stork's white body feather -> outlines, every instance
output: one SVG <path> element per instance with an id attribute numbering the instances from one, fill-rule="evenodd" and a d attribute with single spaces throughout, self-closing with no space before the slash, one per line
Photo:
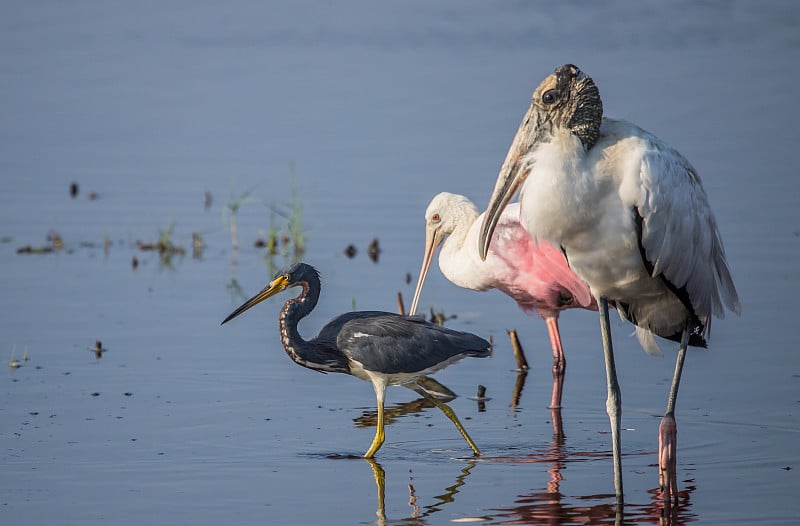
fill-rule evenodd
<path id="1" fill-rule="evenodd" d="M 723 317 L 725 307 L 738 314 L 741 308 L 726 260 L 717 225 L 698 175 L 686 159 L 655 136 L 628 122 L 604 118 L 600 93 L 592 79 L 573 64 L 561 66 L 539 84 L 501 168 L 479 238 L 479 254 L 486 258 L 497 222 L 513 194 L 521 187 L 520 216 L 530 234 L 561 247 L 573 269 L 589 286 L 598 299 L 608 394 L 606 406 L 611 425 L 615 491 L 620 504 L 623 496 L 620 436 L 621 399 L 608 317 L 608 303 L 614 304 L 621 315 L 635 324 L 637 335 L 645 350 L 657 352 L 654 334 L 681 342 L 666 410 L 659 427 L 659 478 L 666 500 L 677 493 L 675 450 L 677 439 L 674 411 L 687 345 L 705 346 L 712 316 Z"/>
<path id="2" fill-rule="evenodd" d="M 596 144 L 587 153 L 577 137 L 563 129 L 558 129 L 550 142 L 543 143 L 525 155 L 522 161 L 532 169 L 521 191 L 522 220 L 529 232 L 564 249 L 571 267 L 590 287 L 595 296 L 625 302 L 639 329 L 637 333 L 642 344 L 649 352 L 657 349 L 649 331 L 667 337 L 681 332 L 690 313 L 669 285 L 685 290 L 695 314 L 708 333 L 712 314 L 724 318 L 724 305 L 738 313 L 740 306 L 725 258 L 716 222 L 697 174 L 685 158 L 651 134 L 628 122 L 604 118 Z"/>

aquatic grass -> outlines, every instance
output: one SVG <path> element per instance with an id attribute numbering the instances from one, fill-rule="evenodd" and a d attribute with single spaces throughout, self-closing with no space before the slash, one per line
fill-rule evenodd
<path id="1" fill-rule="evenodd" d="M 268 229 L 265 232 L 263 229 L 259 231 L 259 239 L 254 243 L 258 247 L 264 247 L 266 250 L 266 257 L 270 257 L 278 254 L 278 240 L 279 230 L 276 221 L 276 212 L 272 206 L 270 206 L 270 220 Z"/>
<path id="2" fill-rule="evenodd" d="M 287 226 L 294 248 L 294 253 L 297 258 L 305 252 L 305 240 L 303 226 L 303 207 L 298 198 L 297 181 L 297 174 L 293 165 L 290 170 L 291 172 L 291 196 L 289 220 Z"/>
<path id="3" fill-rule="evenodd" d="M 239 210 L 243 204 L 255 201 L 250 197 L 255 188 L 251 188 L 240 195 L 236 194 L 235 190 L 232 190 L 231 197 L 222 210 L 222 217 L 223 223 L 228 222 L 230 229 L 234 263 L 236 262 L 238 253 L 239 242 L 238 235 L 237 218 Z"/>
<path id="4" fill-rule="evenodd" d="M 167 267 L 171 267 L 172 261 L 172 257 L 176 255 L 183 256 L 185 253 L 185 249 L 174 244 L 172 238 L 174 232 L 175 222 L 173 220 L 165 230 L 160 230 L 157 245 L 157 249 L 161 263 Z"/>
<path id="5" fill-rule="evenodd" d="M 154 251 L 158 253 L 161 263 L 166 267 L 171 267 L 172 259 L 173 256 L 183 256 L 186 252 L 184 248 L 175 244 L 172 239 L 175 225 L 175 221 L 172 221 L 165 230 L 160 229 L 156 243 L 146 243 L 141 241 L 137 241 L 137 246 L 140 251 Z M 134 266 L 138 265 L 138 261 Z"/>
<path id="6" fill-rule="evenodd" d="M 272 202 L 267 205 L 270 210 L 270 222 L 266 241 L 259 246 L 266 246 L 266 255 L 268 259 L 279 253 L 292 262 L 297 262 L 305 252 L 306 243 L 303 222 L 303 206 L 300 201 L 297 185 L 297 176 L 293 165 L 291 169 L 291 195 L 289 203 L 278 205 Z M 277 217 L 285 219 L 285 224 L 278 224 Z"/>
<path id="7" fill-rule="evenodd" d="M 12 349 L 11 357 L 9 361 L 9 368 L 13 370 L 13 369 L 17 369 L 21 367 L 24 363 L 28 361 L 27 348 L 26 346 L 23 356 L 21 360 L 18 360 L 15 358 L 16 346 L 15 344 Z"/>

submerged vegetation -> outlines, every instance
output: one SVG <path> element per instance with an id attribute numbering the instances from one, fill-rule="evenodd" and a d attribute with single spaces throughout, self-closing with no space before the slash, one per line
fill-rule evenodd
<path id="1" fill-rule="evenodd" d="M 16 349 L 16 345 L 12 349 L 11 357 L 9 361 L 9 368 L 13 370 L 21 367 L 24 363 L 28 362 L 27 347 L 25 350 L 22 358 L 18 360 L 15 357 Z"/>
<path id="2" fill-rule="evenodd" d="M 246 296 L 235 277 L 240 246 L 251 246 L 261 250 L 270 275 L 280 267 L 300 260 L 306 252 L 307 242 L 307 229 L 304 218 L 304 205 L 300 197 L 297 171 L 293 165 L 289 167 L 289 197 L 282 201 L 262 201 L 256 196 L 257 184 L 242 192 L 237 192 L 234 179 L 231 185 L 230 198 L 220 206 L 223 224 L 227 229 L 230 237 L 231 257 L 231 280 L 226 286 L 235 302 Z M 140 266 L 148 264 L 148 258 L 141 253 L 158 253 L 158 265 L 171 269 L 177 258 L 183 258 L 191 246 L 192 260 L 202 260 L 205 250 L 214 250 L 212 232 L 195 230 L 181 236 L 176 229 L 177 222 L 173 219 L 163 228 L 158 228 L 158 237 L 143 240 L 130 237 L 125 241 L 113 242 L 108 233 L 104 233 L 102 243 L 90 241 L 72 242 L 67 245 L 61 235 L 54 229 L 48 230 L 43 244 L 19 246 L 15 252 L 19 254 L 45 254 L 61 252 L 71 254 L 78 249 L 103 249 L 104 261 L 114 261 L 108 257 L 117 245 L 128 246 L 133 252 L 126 260 L 132 271 L 136 271 Z M 251 242 L 240 243 L 240 214 L 245 209 L 252 215 L 259 207 L 243 207 L 246 203 L 262 202 L 268 212 L 268 225 L 259 229 Z M 362 250 L 373 263 L 378 263 L 382 251 L 378 237 L 374 237 Z M 213 209 L 214 201 L 211 189 L 202 189 L 202 206 L 205 211 Z M 440 324 L 450 318 L 442 312 L 436 312 L 431 308 L 429 319 Z M 76 181 L 69 185 L 68 194 L 71 199 L 75 199 L 81 189 Z M 354 258 L 360 252 L 352 242 L 344 251 L 347 258 Z M 105 350 L 98 341 L 93 350 L 99 359 Z M 398 310 L 403 313 L 402 297 L 398 291 Z M 0 237 L 0 243 L 9 243 L 13 239 L 9 237 Z M 97 194 L 93 191 L 86 201 L 96 200 Z M 352 309 L 356 309 L 356 297 L 352 298 Z M 405 282 L 410 283 L 411 275 L 406 273 Z M 20 361 L 12 360 L 16 365 Z"/>
<path id="3" fill-rule="evenodd" d="M 303 205 L 300 199 L 295 169 L 291 166 L 291 187 L 289 200 L 282 203 L 271 203 L 266 205 L 269 211 L 269 224 L 267 230 L 260 230 L 252 245 L 258 248 L 264 248 L 268 259 L 278 254 L 296 261 L 304 254 L 306 246 L 306 236 L 303 218 Z M 159 262 L 168 267 L 175 256 L 184 256 L 187 251 L 183 244 L 191 246 L 193 259 L 201 259 L 204 250 L 208 248 L 205 234 L 196 230 L 191 233 L 191 242 L 181 243 L 176 240 L 176 221 L 172 221 L 164 228 L 159 228 L 157 238 L 153 240 L 131 240 L 125 244 L 139 252 L 156 252 L 159 256 Z M 259 201 L 254 194 L 257 186 L 240 193 L 233 189 L 229 200 L 221 206 L 222 222 L 228 227 L 233 257 L 233 264 L 236 265 L 240 243 L 239 220 L 243 205 Z M 107 232 L 104 236 L 102 243 L 89 241 L 73 242 L 67 250 L 63 237 L 56 231 L 51 228 L 46 234 L 44 243 L 23 245 L 16 248 L 17 254 L 48 254 L 63 251 L 71 254 L 75 248 L 91 248 L 102 247 L 106 256 L 113 245 Z M 203 193 L 203 207 L 207 210 L 211 209 L 214 201 L 212 192 L 206 188 Z M 69 184 L 68 194 L 71 199 L 75 199 L 79 192 L 79 183 L 73 182 Z M 129 261 L 132 269 L 136 270 L 143 261 L 134 253 Z M 13 238 L 6 236 L 1 236 L 0 243 L 10 243 Z"/>
<path id="4" fill-rule="evenodd" d="M 291 197 L 289 202 L 281 204 L 272 203 L 268 205 L 270 212 L 270 220 L 268 229 L 265 235 L 266 239 L 258 238 L 254 244 L 258 247 L 265 248 L 267 258 L 280 254 L 294 262 L 298 261 L 305 252 L 306 240 L 303 222 L 303 206 L 300 201 L 297 186 L 297 179 L 295 171 L 292 166 L 291 171 Z M 280 223 L 278 218 L 282 218 L 286 222 Z"/>
<path id="5" fill-rule="evenodd" d="M 163 265 L 167 267 L 171 266 L 173 256 L 184 256 L 186 252 L 184 247 L 176 245 L 172 240 L 175 223 L 173 220 L 165 230 L 159 230 L 159 235 L 155 243 L 150 243 L 137 241 L 137 246 L 140 251 L 153 251 L 157 252 Z"/>
<path id="6" fill-rule="evenodd" d="M 26 245 L 17 249 L 17 254 L 43 254 L 55 252 L 62 250 L 64 247 L 64 243 L 60 234 L 54 230 L 51 229 L 46 236 L 46 244 L 39 246 Z"/>
<path id="7" fill-rule="evenodd" d="M 234 259 L 238 254 L 238 249 L 239 245 L 237 219 L 239 210 L 243 204 L 254 201 L 250 196 L 254 189 L 252 188 L 238 196 L 233 189 L 230 200 L 226 203 L 222 210 L 223 218 L 223 223 L 228 222 L 230 229 L 231 241 L 232 249 L 234 253 Z M 206 204 L 210 201 L 208 192 L 206 192 Z"/>
<path id="8" fill-rule="evenodd" d="M 297 188 L 297 179 L 294 167 L 291 167 L 291 196 L 290 209 L 287 227 L 294 250 L 294 255 L 300 257 L 305 251 L 305 239 L 303 227 L 303 217 L 302 215 L 303 207 L 299 200 Z"/>

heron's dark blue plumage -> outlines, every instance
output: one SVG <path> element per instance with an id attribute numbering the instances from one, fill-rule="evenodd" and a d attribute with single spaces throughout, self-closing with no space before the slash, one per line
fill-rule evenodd
<path id="1" fill-rule="evenodd" d="M 334 319 L 329 325 L 339 325 L 337 344 L 349 359 L 359 362 L 365 370 L 389 374 L 431 373 L 463 357 L 485 357 L 491 354 L 489 342 L 473 334 L 451 330 L 429 322 L 420 317 L 410 317 L 384 312 L 353 312 L 356 316 L 343 320 L 347 315 Z"/>
<path id="2" fill-rule="evenodd" d="M 302 291 L 297 297 L 287 300 L 279 315 L 280 339 L 288 355 L 299 365 L 323 372 L 345 373 L 372 382 L 378 399 L 379 417 L 378 433 L 366 455 L 371 458 L 383 442 L 383 398 L 386 385 L 405 385 L 430 398 L 428 394 L 416 384 L 417 380 L 465 357 L 485 357 L 491 354 L 490 342 L 473 334 L 452 330 L 429 322 L 420 317 L 412 317 L 378 311 L 360 311 L 345 313 L 330 320 L 312 340 L 303 340 L 297 329 L 299 321 L 310 313 L 317 304 L 321 287 L 319 273 L 311 266 L 304 263 L 297 263 L 278 272 L 273 280 L 260 292 L 238 308 L 225 319 L 223 324 L 264 300 L 290 287 L 301 287 Z M 456 425 L 475 453 L 480 453 L 450 409 L 437 400 L 432 399 Z"/>

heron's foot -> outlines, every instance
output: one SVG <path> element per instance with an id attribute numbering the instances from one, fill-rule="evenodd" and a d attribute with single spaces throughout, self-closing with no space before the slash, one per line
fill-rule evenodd
<path id="1" fill-rule="evenodd" d="M 673 414 L 669 413 L 663 417 L 659 426 L 659 445 L 658 449 L 659 471 L 659 484 L 665 501 L 670 501 L 678 498 L 677 481 L 677 472 L 676 468 L 677 460 L 676 456 L 677 448 L 677 425 Z"/>
<path id="2" fill-rule="evenodd" d="M 435 404 L 454 424 L 462 436 L 468 444 L 476 457 L 482 454 L 463 426 L 460 422 L 455 413 L 448 405 L 441 402 L 435 398 L 431 397 Z"/>
<path id="3" fill-rule="evenodd" d="M 414 389 L 421 395 L 432 402 L 437 407 L 446 415 L 456 427 L 462 436 L 468 444 L 476 457 L 482 454 L 463 426 L 460 422 L 454 411 L 449 406 L 428 393 L 423 388 Z"/>
<path id="4" fill-rule="evenodd" d="M 381 448 L 385 440 L 384 423 L 384 413 L 382 399 L 378 405 L 378 420 L 376 428 L 376 434 L 370 447 L 363 457 L 367 459 L 372 459 L 377 451 Z"/>
<path id="5" fill-rule="evenodd" d="M 378 430 L 368 451 L 364 454 L 364 458 L 368 459 L 372 459 L 377 451 L 381 448 L 385 440 L 384 432 L 382 426 L 378 426 Z"/>

